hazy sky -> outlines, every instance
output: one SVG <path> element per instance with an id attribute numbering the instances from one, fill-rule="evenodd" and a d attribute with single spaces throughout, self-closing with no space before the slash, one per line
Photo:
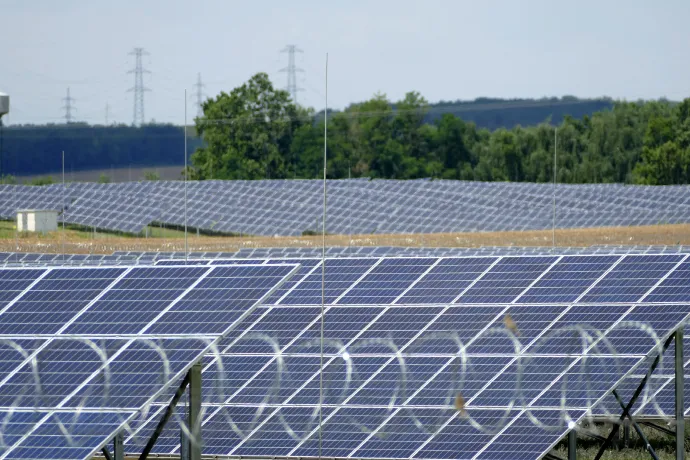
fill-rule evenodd
<path id="1" fill-rule="evenodd" d="M 143 63 L 150 72 L 144 83 L 153 90 L 145 95 L 146 120 L 182 123 L 184 116 L 184 89 L 191 94 L 199 71 L 210 95 L 234 88 L 259 71 L 267 72 L 276 85 L 285 87 L 286 75 L 277 71 L 287 64 L 287 55 L 279 52 L 286 44 L 295 44 L 305 51 L 296 60 L 305 73 L 299 75 L 299 103 L 317 108 L 324 106 L 324 61 L 329 52 L 329 105 L 338 109 L 382 91 L 394 100 L 415 89 L 431 101 L 491 97 L 537 97 L 570 94 L 582 97 L 608 96 L 629 99 L 668 97 L 677 100 L 690 95 L 690 0 L 583 0 L 564 2 L 541 0 L 437 0 L 261 1 L 206 0 L 188 1 L 119 0 L 113 3 L 97 0 L 0 0 L 0 90 L 11 95 L 10 123 L 60 122 L 62 101 L 68 85 L 76 102 L 75 119 L 103 124 L 106 104 L 110 104 L 110 121 L 132 123 L 132 94 L 125 91 L 133 85 L 131 48 L 144 47 L 150 54 Z M 189 118 L 197 113 L 190 95 Z"/>

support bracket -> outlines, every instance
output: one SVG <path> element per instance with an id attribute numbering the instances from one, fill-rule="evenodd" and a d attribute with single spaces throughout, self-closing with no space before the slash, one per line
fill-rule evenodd
<path id="1" fill-rule="evenodd" d="M 108 448 L 107 445 L 102 448 L 102 453 L 105 459 L 106 460 L 113 460 L 113 457 Z"/>
<path id="2" fill-rule="evenodd" d="M 658 460 L 655 451 L 648 442 L 641 429 L 632 417 L 630 411 L 645 387 L 649 379 L 655 370 L 661 360 L 662 355 L 676 338 L 676 331 L 667 338 L 662 348 L 658 353 L 647 372 L 635 391 L 627 405 L 624 404 L 615 388 L 612 393 L 617 400 L 623 411 L 616 424 L 614 423 L 611 431 L 594 458 L 594 460 L 600 460 L 606 450 L 612 443 L 614 439 L 618 434 L 621 425 L 627 417 L 638 434 L 645 443 L 647 450 L 654 459 Z"/>
<path id="3" fill-rule="evenodd" d="M 675 436 L 675 431 L 665 427 L 656 424 L 652 422 L 644 421 L 640 421 L 639 424 L 653 429 L 670 436 Z"/>
<path id="4" fill-rule="evenodd" d="M 181 440 L 182 444 L 181 451 L 181 460 L 201 460 L 201 413 L 201 373 L 202 367 L 200 363 L 196 363 L 188 372 L 189 384 L 189 404 L 187 416 L 187 425 L 192 438 L 188 437 L 186 433 L 181 433 Z"/>
<path id="5" fill-rule="evenodd" d="M 187 373 L 169 404 L 163 414 L 150 438 L 139 457 L 139 460 L 146 460 L 151 451 L 155 445 L 166 424 L 173 413 L 177 404 L 181 398 L 190 382 L 190 374 Z"/>

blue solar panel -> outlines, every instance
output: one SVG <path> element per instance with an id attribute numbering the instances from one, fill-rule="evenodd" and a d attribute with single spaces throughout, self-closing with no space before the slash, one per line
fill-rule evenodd
<path id="1" fill-rule="evenodd" d="M 344 304 L 390 304 L 429 269 L 439 259 L 423 258 L 393 258 L 383 260 L 360 280 L 338 303 Z"/>
<path id="2" fill-rule="evenodd" d="M 381 259 L 330 259 L 326 261 L 325 280 L 325 287 L 326 303 L 333 303 L 343 294 L 361 277 Z M 306 305 L 313 304 L 317 305 L 322 303 L 322 271 L 318 269 L 314 272 L 304 277 L 302 281 L 297 285 L 293 289 L 280 303 L 289 305 L 299 304 Z"/>
<path id="3" fill-rule="evenodd" d="M 471 415 L 472 419 L 481 426 L 486 427 L 484 431 L 477 430 L 471 423 L 469 419 L 461 417 L 453 417 L 455 411 L 445 410 L 445 418 L 447 422 L 435 436 L 431 437 L 427 436 L 422 443 L 410 447 L 408 451 L 412 451 L 409 455 L 415 458 L 471 458 L 489 443 L 494 437 L 496 432 L 507 422 L 519 412 L 515 411 L 495 410 L 483 410 L 473 411 Z"/>
<path id="4" fill-rule="evenodd" d="M 564 420 L 564 414 L 560 411 L 534 411 L 523 413 L 505 430 L 486 443 L 476 458 L 481 459 L 508 459 L 525 460 L 538 458 L 544 453 L 544 449 L 554 445 L 558 439 L 570 430 Z M 566 413 L 568 418 L 576 420 L 584 415 L 584 411 L 571 410 Z M 534 421 L 535 419 L 547 426 L 560 427 L 549 430 L 544 430 Z"/>
<path id="5" fill-rule="evenodd" d="M 20 272 L 29 274 L 36 281 L 1 310 L 3 332 L 14 338 L 2 341 L 2 381 L 0 385 L 0 405 L 21 410 L 51 409 L 57 412 L 48 412 L 4 451 L 4 458 L 84 458 L 101 445 L 128 419 L 160 392 L 177 379 L 240 319 L 251 316 L 252 308 L 296 269 L 294 265 L 238 265 L 210 267 L 56 268 L 41 271 L 20 269 L 0 270 L 0 275 L 10 272 L 6 279 L 22 279 Z M 69 436 L 57 431 L 57 420 L 69 426 L 78 442 L 75 446 Z M 29 338 L 36 334 L 50 334 L 42 341 Z M 120 334 L 135 334 L 125 338 L 108 336 L 114 332 Z M 84 408 L 102 409 L 97 412 L 83 412 Z M 117 413 L 101 408 L 120 408 Z M 193 337 L 176 337 L 176 334 L 186 334 Z"/>
<path id="6" fill-rule="evenodd" d="M 349 306 L 345 307 L 331 307 L 326 310 L 324 324 L 324 336 L 331 341 L 338 341 L 343 343 L 347 343 L 356 338 L 378 317 L 384 313 L 384 307 L 364 307 Z M 320 338 L 320 314 L 318 317 L 319 321 L 315 321 L 300 335 L 300 341 L 290 346 L 286 351 L 291 351 L 298 347 L 303 346 L 307 342 L 311 343 Z"/>
<path id="7" fill-rule="evenodd" d="M 690 314 L 690 305 L 643 305 L 635 307 L 624 317 L 624 321 L 618 324 L 616 328 L 607 334 L 608 343 L 618 354 L 647 354 L 652 347 L 659 347 L 666 337 L 662 334 L 680 323 Z"/>
<path id="8" fill-rule="evenodd" d="M 466 288 L 488 268 L 497 259 L 491 258 L 448 258 L 440 260 L 433 268 L 399 299 L 398 303 L 404 304 L 429 303 L 450 303 Z"/>
<path id="9" fill-rule="evenodd" d="M 0 272 L 0 309 L 6 308 L 9 302 L 19 296 L 19 295 L 42 275 L 44 274 L 44 270 L 5 270 Z"/>
<path id="10" fill-rule="evenodd" d="M 513 301 L 543 273 L 552 264 L 556 261 L 556 257 L 514 257 L 502 259 L 491 268 L 486 274 L 464 293 L 457 302 L 462 303 L 509 303 Z"/>
<path id="11" fill-rule="evenodd" d="M 28 415 L 11 414 L 17 421 L 11 420 L 13 427 L 17 422 L 21 427 L 21 431 L 35 427 L 29 436 L 23 439 L 14 439 L 19 446 L 3 454 L 3 459 L 63 459 L 68 460 L 86 458 L 102 445 L 103 440 L 113 436 L 124 420 L 133 414 L 126 412 L 111 412 L 103 411 L 96 413 L 85 413 L 77 414 L 60 412 L 44 414 L 39 412 Z M 67 430 L 69 442 L 66 442 L 65 432 Z M 37 422 L 36 415 L 43 415 Z"/>
<path id="12" fill-rule="evenodd" d="M 592 289 L 580 301 L 593 303 L 602 302 L 634 302 L 639 299 L 665 275 L 679 263 L 684 257 L 679 255 L 665 255 L 651 256 L 631 255 L 626 257 L 614 268 Z"/>
<path id="13" fill-rule="evenodd" d="M 510 306 L 500 317 L 496 318 L 490 323 L 488 332 L 471 343 L 468 348 L 469 352 L 516 353 L 516 338 L 522 346 L 526 346 L 543 333 L 564 311 L 564 307 L 560 306 Z"/>
<path id="14" fill-rule="evenodd" d="M 620 380 L 641 361 L 640 357 L 612 356 L 595 356 L 581 358 L 570 367 L 563 375 L 558 378 L 558 383 L 543 394 L 532 406 L 536 407 L 555 408 L 563 407 L 588 409 L 596 403 Z"/>
<path id="15" fill-rule="evenodd" d="M 573 302 L 616 262 L 621 258 L 617 256 L 567 256 L 562 259 L 520 298 L 520 303 L 558 303 Z"/>
<path id="16" fill-rule="evenodd" d="M 686 261 L 679 265 L 677 269 L 672 273 L 666 279 L 647 296 L 646 301 L 651 302 L 686 302 L 690 301 L 690 262 Z"/>
<path id="17" fill-rule="evenodd" d="M 310 259 L 295 260 L 287 259 L 286 258 L 285 263 L 295 263 L 300 265 L 291 279 L 287 281 L 270 296 L 266 301 L 267 304 L 276 304 L 298 283 L 308 274 L 315 271 L 320 273 L 320 260 Z"/>

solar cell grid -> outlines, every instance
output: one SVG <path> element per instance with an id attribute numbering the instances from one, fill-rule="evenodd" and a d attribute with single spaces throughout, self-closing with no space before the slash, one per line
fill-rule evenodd
<path id="1" fill-rule="evenodd" d="M 369 272 L 376 264 L 380 263 L 381 259 L 334 259 L 326 261 L 325 276 L 325 299 L 328 304 L 335 302 L 340 297 L 347 292 L 352 285 Z M 322 276 L 320 270 L 316 270 L 305 277 L 299 284 L 294 287 L 291 292 L 280 301 L 281 304 L 296 304 L 300 305 L 321 304 L 322 298 L 321 286 Z"/>
<path id="2" fill-rule="evenodd" d="M 464 293 L 461 298 L 456 301 L 460 303 L 509 303 L 522 293 L 524 289 L 528 287 L 547 269 L 557 261 L 557 257 L 519 257 L 509 258 L 505 257 L 496 264 L 479 280 Z"/>
<path id="3" fill-rule="evenodd" d="M 4 417 L 11 417 L 8 424 L 16 434 L 10 439 L 15 443 L 20 446 L 2 454 L 2 459 L 63 459 L 68 460 L 86 458 L 97 448 L 101 445 L 103 440 L 113 433 L 130 413 L 114 412 L 84 413 L 76 415 L 65 413 L 24 412 L 8 414 L 4 412 Z M 71 445 L 65 445 L 63 430 L 69 430 L 71 437 Z M 28 436 L 21 436 L 31 427 L 35 427 Z"/>
<path id="4" fill-rule="evenodd" d="M 409 303 L 450 303 L 457 297 L 458 293 L 466 288 L 488 268 L 496 261 L 492 258 L 450 258 L 441 260 L 420 278 L 419 282 L 403 293 L 397 301 L 402 304 Z"/>
<path id="5" fill-rule="evenodd" d="M 612 269 L 615 263 L 621 261 L 623 257 L 615 256 L 566 256 L 538 281 L 530 289 L 526 294 L 521 297 L 520 301 L 524 303 L 542 303 L 557 302 L 562 303 L 575 301 L 595 281 L 608 270 Z"/>
<path id="6" fill-rule="evenodd" d="M 30 270 L 22 269 L 0 270 L 0 276 L 8 272 L 11 279 L 22 279 L 18 272 L 38 274 L 32 285 L 2 311 L 3 325 L 13 337 L 34 336 L 33 330 L 23 331 L 27 320 L 22 314 L 30 314 L 31 324 L 45 334 L 59 334 L 45 341 L 2 341 L 6 345 L 2 356 L 3 372 L 0 384 L 0 406 L 15 409 L 46 410 L 45 415 L 13 444 L 5 447 L 1 458 L 42 458 L 49 450 L 41 450 L 41 446 L 51 446 L 59 459 L 64 451 L 68 458 L 85 458 L 126 420 L 208 350 L 210 345 L 244 316 L 248 316 L 253 306 L 295 269 L 295 265 L 243 265 L 230 267 L 153 267 L 60 269 Z M 151 333 L 159 320 L 164 325 L 168 315 L 191 313 L 196 304 L 204 304 L 204 314 L 215 320 L 203 331 L 209 338 L 158 338 L 150 340 L 116 338 L 95 340 L 70 335 L 70 330 L 93 308 L 102 308 L 101 314 L 129 305 L 130 309 L 111 321 L 133 327 L 139 335 Z M 86 418 L 77 421 L 84 408 L 98 409 L 106 407 L 122 408 L 116 418 L 108 419 L 109 411 L 98 410 L 94 428 Z M 57 432 L 53 422 L 64 417 L 75 417 L 69 424 L 72 439 Z M 95 323 L 89 335 L 107 337 L 109 323 Z M 65 316 L 57 322 L 54 318 L 57 312 Z M 198 322 L 191 333 L 199 333 Z M 176 335 L 164 329 L 160 334 Z M 165 301 L 153 303 L 153 297 Z M 78 446 L 72 441 L 77 438 L 81 441 Z M 119 305 L 107 304 L 115 300 Z"/>
<path id="7" fill-rule="evenodd" d="M 647 256 L 631 255 L 626 257 L 600 281 L 596 287 L 591 290 L 582 298 L 582 302 L 635 302 L 652 287 L 665 275 L 687 256 L 679 255 L 669 255 Z"/>

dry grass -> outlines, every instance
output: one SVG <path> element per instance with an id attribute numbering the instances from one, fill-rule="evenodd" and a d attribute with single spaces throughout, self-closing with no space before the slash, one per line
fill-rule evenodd
<path id="1" fill-rule="evenodd" d="M 68 230 L 63 234 L 59 232 L 43 236 L 23 235 L 19 238 L 7 237 L 0 239 L 0 251 L 14 252 L 79 253 L 111 253 L 115 251 L 184 251 L 184 240 L 179 233 L 172 237 L 142 238 L 98 233 L 94 239 L 89 233 Z M 528 231 L 468 233 L 375 235 L 328 235 L 325 243 L 330 246 L 395 246 L 418 247 L 469 247 L 492 246 L 552 246 L 552 231 Z M 556 245 L 581 247 L 600 244 L 617 245 L 690 245 L 690 224 L 622 227 L 556 230 Z M 282 237 L 245 237 L 197 236 L 191 233 L 187 239 L 190 251 L 232 252 L 241 248 L 264 247 L 319 247 L 322 243 L 320 236 Z"/>
<path id="2" fill-rule="evenodd" d="M 630 434 L 629 447 L 618 450 L 613 447 L 608 448 L 602 457 L 602 460 L 647 460 L 652 458 L 645 448 L 645 444 L 638 436 L 634 429 L 630 428 Z M 642 430 L 658 456 L 660 460 L 671 460 L 676 458 L 675 451 L 675 438 L 643 426 Z M 578 440 L 577 458 L 581 460 L 589 460 L 594 459 L 601 445 L 600 441 L 591 439 L 580 434 Z M 567 449 L 564 440 L 554 449 L 557 455 L 562 458 L 567 458 Z M 602 436 L 607 436 L 612 428 L 608 425 L 595 427 L 592 431 Z M 690 430 L 686 429 L 686 451 L 688 447 L 688 434 L 690 434 Z M 622 433 L 619 433 L 619 443 L 622 443 Z M 686 458 L 690 457 L 690 453 L 686 452 Z"/>

